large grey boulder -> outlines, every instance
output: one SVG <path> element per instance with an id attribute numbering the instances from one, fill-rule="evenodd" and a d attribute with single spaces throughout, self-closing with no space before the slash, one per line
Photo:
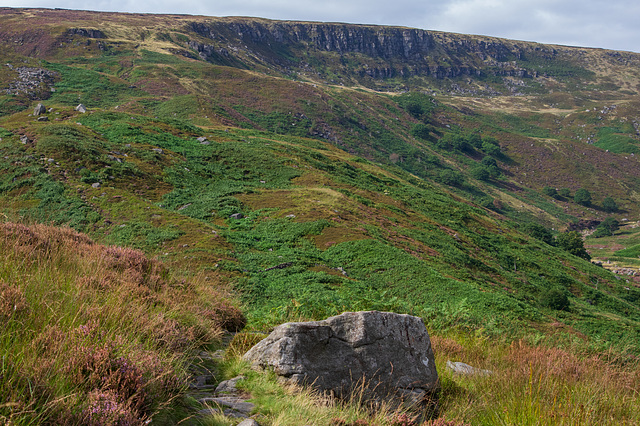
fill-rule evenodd
<path id="1" fill-rule="evenodd" d="M 272 369 L 285 382 L 302 385 L 311 385 L 316 389 L 342 397 L 346 397 L 364 382 L 374 397 L 386 397 L 392 395 L 423 395 L 436 389 L 438 385 L 438 378 L 429 336 L 422 320 L 417 317 L 386 312 L 368 311 L 364 312 L 349 312 L 320 321 L 312 322 L 286 323 L 276 327 L 272 333 L 247 352 L 243 358 L 259 369 Z"/>

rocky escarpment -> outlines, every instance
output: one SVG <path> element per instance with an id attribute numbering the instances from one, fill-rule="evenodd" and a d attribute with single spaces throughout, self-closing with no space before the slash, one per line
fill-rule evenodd
<path id="1" fill-rule="evenodd" d="M 305 23 L 241 19 L 233 19 L 191 23 L 188 29 L 206 40 L 191 40 L 188 46 L 198 51 L 203 59 L 218 63 L 240 62 L 246 65 L 255 62 L 292 70 L 305 71 L 325 68 L 338 75 L 354 74 L 375 79 L 420 76 L 442 79 L 468 76 L 481 79 L 490 76 L 525 78 L 536 78 L 542 73 L 535 64 L 567 55 L 556 47 L 529 43 L 522 43 L 487 37 L 463 36 L 409 28 L 323 23 Z"/>

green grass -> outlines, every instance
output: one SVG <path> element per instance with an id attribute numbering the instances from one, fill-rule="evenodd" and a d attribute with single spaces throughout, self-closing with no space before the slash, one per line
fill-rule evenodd
<path id="1" fill-rule="evenodd" d="M 614 256 L 625 257 L 635 258 L 639 256 L 640 256 L 640 245 L 635 245 L 624 249 L 618 250 L 613 253 Z"/>
<path id="2" fill-rule="evenodd" d="M 261 327 L 296 318 L 318 319 L 347 310 L 378 309 L 412 313 L 424 317 L 439 331 L 457 327 L 479 330 L 489 336 L 543 338 L 534 327 L 549 318 L 567 323 L 592 338 L 592 347 L 619 346 L 638 337 L 639 306 L 608 272 L 570 256 L 557 249 L 518 234 L 515 226 L 497 221 L 484 210 L 452 198 L 448 192 L 393 165 L 381 167 L 329 148 L 318 141 L 249 130 L 206 132 L 180 120 L 151 119 L 140 115 L 98 111 L 73 119 L 82 124 L 54 123 L 40 127 L 37 145 L 31 148 L 16 146 L 15 141 L 7 141 L 4 152 L 19 156 L 21 149 L 33 149 L 48 156 L 61 152 L 60 165 L 34 159 L 15 170 L 11 160 L 3 163 L 4 195 L 20 190 L 24 202 L 36 202 L 20 212 L 34 219 L 96 232 L 106 242 L 170 253 L 162 248 L 185 244 L 202 254 L 227 258 L 218 262 L 222 271 L 231 275 L 247 306 L 251 325 Z M 559 285 L 569 293 L 570 309 L 567 315 L 545 307 L 541 301 L 547 292 Z M 203 245 L 190 227 L 198 223 L 197 228 L 215 230 L 220 239 L 216 246 Z M 300 203 L 297 199 L 314 194 L 328 194 L 325 201 Z M 59 181 L 64 174 L 44 174 L 59 169 L 66 170 L 71 188 Z M 157 192 L 138 199 L 137 192 L 155 186 Z M 201 145 L 195 137 L 205 134 L 211 144 Z M 620 332 L 615 328 L 623 316 L 628 326 Z M 609 283 L 606 291 L 594 289 L 596 282 Z M 540 208 L 553 209 L 534 193 Z M 101 182 L 102 188 L 92 192 L 90 183 Z M 124 163 L 113 162 L 108 153 L 115 153 Z M 154 199 L 153 212 L 163 219 L 152 219 L 150 199 Z M 239 212 L 246 217 L 236 221 L 228 217 Z M 465 184 L 460 193 L 475 190 Z M 303 182 L 317 180 L 307 188 Z M 253 197 L 259 201 L 246 204 Z"/>
<path id="3" fill-rule="evenodd" d="M 114 106 L 123 100 L 143 93 L 139 90 L 130 88 L 128 83 L 90 70 L 53 63 L 45 63 L 46 68 L 56 72 L 60 74 L 60 80 L 54 86 L 56 90 L 51 97 L 49 101 L 69 106 L 75 106 L 81 103 L 90 108 L 96 108 Z"/>
<path id="4" fill-rule="evenodd" d="M 622 132 L 621 128 L 613 127 L 603 127 L 598 130 L 596 145 L 600 148 L 616 153 L 639 153 L 640 151 L 638 147 L 638 141 L 627 134 Z"/>

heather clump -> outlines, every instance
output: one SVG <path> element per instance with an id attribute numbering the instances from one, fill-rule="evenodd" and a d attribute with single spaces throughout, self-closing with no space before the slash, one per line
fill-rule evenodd
<path id="1" fill-rule="evenodd" d="M 0 238 L 11 242 L 15 250 L 24 254 L 45 254 L 55 249 L 73 247 L 75 251 L 81 251 L 95 244 L 88 236 L 77 232 L 70 228 L 54 228 L 41 225 L 37 225 L 27 226 L 22 224 L 9 222 L 0 224 Z"/>
<path id="2" fill-rule="evenodd" d="M 144 424 L 144 420 L 138 417 L 126 401 L 121 400 L 117 395 L 110 391 L 93 391 L 88 396 L 88 407 L 81 413 L 81 421 L 85 424 L 93 426 L 110 425 L 132 426 Z"/>
<path id="3" fill-rule="evenodd" d="M 235 307 L 223 301 L 219 301 L 216 305 L 202 311 L 202 315 L 220 325 L 224 329 L 231 332 L 236 332 L 241 330 L 246 324 L 246 319 L 242 313 Z"/>
<path id="4" fill-rule="evenodd" d="M 15 314 L 23 311 L 27 309 L 26 301 L 23 293 L 21 289 L 14 285 L 9 284 L 5 282 L 0 278 L 0 319 L 6 320 Z"/>
<path id="5" fill-rule="evenodd" d="M 244 317 L 221 292 L 208 286 L 197 276 L 188 280 L 175 278 L 163 264 L 138 250 L 99 245 L 77 231 L 46 226 L 2 223 L 0 227 L 0 320 L 4 323 L 0 333 L 0 354 L 2 361 L 0 388 L 0 422 L 106 425 L 139 425 L 165 411 L 173 412 L 171 406 L 187 389 L 186 361 L 197 347 L 217 341 L 224 328 L 242 327 Z"/>

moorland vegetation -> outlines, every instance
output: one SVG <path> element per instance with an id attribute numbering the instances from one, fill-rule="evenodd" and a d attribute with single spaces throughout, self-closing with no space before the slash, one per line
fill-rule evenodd
<path id="1" fill-rule="evenodd" d="M 412 414 L 387 407 L 372 413 L 361 406 L 279 386 L 274 377 L 252 372 L 238 358 L 256 338 L 281 322 L 319 319 L 351 310 L 384 310 L 421 316 L 430 331 L 442 382 L 438 407 L 425 424 L 580 424 L 637 424 L 640 312 L 638 202 L 638 55 L 429 32 L 412 34 L 430 38 L 438 54 L 423 56 L 426 66 L 392 43 L 380 51 L 358 51 L 352 43 L 368 39 L 375 28 L 357 25 L 340 49 L 317 44 L 308 24 L 246 19 L 131 15 L 56 10 L 2 9 L 0 16 L 1 43 L 0 92 L 0 352 L 2 356 L 0 419 L 13 424 L 68 423 L 103 424 L 173 423 L 230 424 L 225 416 L 195 417 L 199 404 L 188 397 L 189 369 L 198 353 L 220 348 L 222 334 L 240 330 L 215 368 L 217 381 L 241 374 L 265 424 L 410 424 Z M 448 359 L 460 360 L 497 373 L 487 377 L 458 377 L 444 368 Z M 313 30 L 335 41 L 344 27 L 326 24 Z M 380 28 L 392 40 L 400 29 Z M 37 103 L 45 104 L 45 113 L 34 114 Z M 272 38 L 285 28 L 287 37 Z"/>

